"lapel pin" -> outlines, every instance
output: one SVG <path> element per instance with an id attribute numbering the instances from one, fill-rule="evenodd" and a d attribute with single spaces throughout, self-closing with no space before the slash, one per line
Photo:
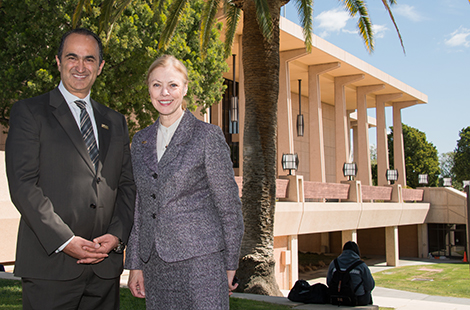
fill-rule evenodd
<path id="1" fill-rule="evenodd" d="M 146 144 L 148 142 L 145 140 L 141 142 L 143 143 L 141 144 Z"/>
<path id="2" fill-rule="evenodd" d="M 109 130 L 109 127 L 105 124 L 101 124 L 101 127 L 107 130 Z"/>

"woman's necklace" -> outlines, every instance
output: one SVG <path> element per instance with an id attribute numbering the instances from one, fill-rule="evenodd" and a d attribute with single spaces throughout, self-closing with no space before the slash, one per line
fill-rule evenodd
<path id="1" fill-rule="evenodd" d="M 163 140 L 164 144 L 166 150 L 169 144 L 168 138 L 169 134 L 169 130 L 166 128 L 162 130 L 162 131 Z"/>

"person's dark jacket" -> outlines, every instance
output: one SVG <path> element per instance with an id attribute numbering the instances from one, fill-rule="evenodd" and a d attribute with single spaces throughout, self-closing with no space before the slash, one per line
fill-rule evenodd
<path id="1" fill-rule="evenodd" d="M 373 278 L 367 265 L 364 263 L 359 265 L 354 269 L 350 272 L 351 280 L 353 284 L 353 287 L 355 287 L 360 283 L 362 278 L 363 283 L 361 284 L 356 292 L 356 296 L 361 296 L 369 293 L 373 290 L 375 286 L 375 282 Z M 344 250 L 340 256 L 339 255 L 337 259 L 341 270 L 345 270 L 356 261 L 360 260 L 360 256 L 352 250 Z M 329 266 L 327 277 L 327 282 L 328 286 L 330 286 L 334 271 L 336 270 L 334 263 L 334 261 L 332 261 Z"/>

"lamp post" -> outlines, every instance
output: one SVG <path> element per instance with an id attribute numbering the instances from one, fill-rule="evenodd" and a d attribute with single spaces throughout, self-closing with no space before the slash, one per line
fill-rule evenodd
<path id="1" fill-rule="evenodd" d="M 236 95 L 236 66 L 235 68 L 236 60 L 236 56 L 237 55 L 233 54 L 233 91 L 231 101 L 230 112 L 231 118 L 231 122 L 238 122 L 238 98 Z"/>
<path id="2" fill-rule="evenodd" d="M 299 162 L 298 155 L 296 154 L 283 154 L 282 157 L 282 166 L 283 170 L 289 170 L 289 174 L 287 175 L 292 175 L 291 171 L 293 170 L 297 170 L 298 168 Z"/>
<path id="3" fill-rule="evenodd" d="M 443 178 L 443 186 L 446 187 L 451 187 L 452 185 L 452 179 L 450 178 Z"/>
<path id="4" fill-rule="evenodd" d="M 303 116 L 301 112 L 301 97 L 302 99 L 301 90 L 301 79 L 299 79 L 299 113 L 297 117 L 297 136 L 299 136 L 303 137 L 304 133 L 304 120 Z"/>
<path id="5" fill-rule="evenodd" d="M 391 181 L 391 184 L 398 180 L 398 170 L 394 169 L 387 169 L 386 173 L 386 177 L 387 181 Z"/>
<path id="6" fill-rule="evenodd" d="M 356 163 L 344 163 L 343 168 L 343 175 L 346 177 L 348 177 L 348 180 L 352 180 L 357 174 L 357 167 Z"/>
<path id="7" fill-rule="evenodd" d="M 427 185 L 428 183 L 428 174 L 419 174 L 418 177 L 418 183 L 421 185 Z"/>

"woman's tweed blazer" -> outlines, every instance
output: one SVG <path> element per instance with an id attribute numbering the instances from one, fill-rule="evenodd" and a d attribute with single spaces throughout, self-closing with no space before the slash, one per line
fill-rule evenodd
<path id="1" fill-rule="evenodd" d="M 234 175 L 228 146 L 219 127 L 197 120 L 189 111 L 185 111 L 184 115 L 168 147 L 160 161 L 157 160 L 156 141 L 159 119 L 152 125 L 140 131 L 134 136 L 132 146 L 132 160 L 137 191 L 134 225 L 129 239 L 125 264 L 126 269 L 143 269 L 143 263 L 147 263 L 154 248 L 162 260 L 169 262 L 175 262 L 223 250 L 227 270 L 237 270 L 241 242 L 244 228 L 240 201 Z"/>

